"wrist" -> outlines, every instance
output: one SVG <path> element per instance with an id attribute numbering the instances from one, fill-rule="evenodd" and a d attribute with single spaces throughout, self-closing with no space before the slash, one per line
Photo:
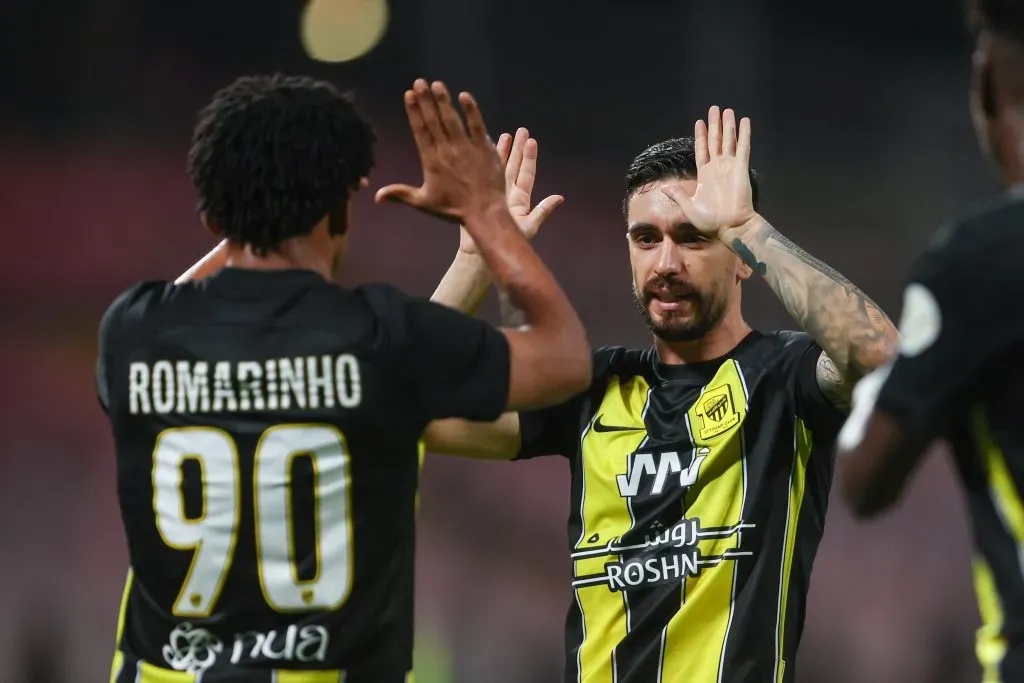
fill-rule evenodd
<path id="1" fill-rule="evenodd" d="M 462 224 L 468 231 L 472 231 L 478 224 L 491 222 L 503 213 L 508 214 L 508 208 L 505 194 L 494 192 L 472 204 L 467 208 L 462 217 Z"/>
<path id="2" fill-rule="evenodd" d="M 461 268 L 487 270 L 487 266 L 485 261 L 480 253 L 475 246 L 471 248 L 465 248 L 460 246 L 453 261 L 453 265 L 457 265 Z"/>
<path id="3" fill-rule="evenodd" d="M 719 234 L 721 241 L 731 248 L 734 241 L 748 242 L 758 234 L 766 229 L 768 225 L 767 221 L 759 214 L 755 213 L 750 219 L 739 225 L 722 230 Z"/>

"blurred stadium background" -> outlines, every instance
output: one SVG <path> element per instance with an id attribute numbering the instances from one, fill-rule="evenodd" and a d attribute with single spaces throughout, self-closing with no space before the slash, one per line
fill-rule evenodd
<path id="1" fill-rule="evenodd" d="M 568 198 L 535 242 L 580 309 L 596 345 L 648 343 L 631 302 L 620 205 L 622 173 L 634 155 L 653 141 L 684 134 L 711 103 L 733 106 L 754 121 L 754 163 L 762 172 L 764 211 L 780 230 L 851 277 L 896 317 L 902 275 L 930 232 L 952 211 L 996 188 L 995 177 L 976 151 L 966 109 L 969 48 L 958 1 L 861 0 L 855 3 L 665 0 L 392 0 L 383 40 L 363 58 L 334 65 L 310 60 L 302 39 L 321 57 L 350 57 L 373 44 L 374 0 L 323 0 L 302 25 L 302 3 L 189 0 L 9 0 L 0 5 L 0 198 L 5 247 L 0 250 L 0 369 L 7 395 L 0 422 L 0 682 L 105 682 L 126 558 L 116 503 L 110 437 L 94 396 L 92 369 L 96 322 L 112 296 L 139 278 L 173 278 L 212 244 L 197 222 L 184 162 L 194 112 L 219 87 L 242 73 L 280 70 L 321 76 L 354 90 L 382 136 L 373 186 L 419 177 L 400 92 L 418 75 L 439 78 L 479 96 L 493 134 L 525 124 L 541 142 L 540 195 L 561 192 Z M 563 522 L 568 509 L 565 462 L 472 463 L 431 458 L 426 462 L 420 523 L 418 683 L 557 683 L 561 669 L 562 617 L 569 598 Z M 955 683 L 978 680 L 972 649 L 977 616 L 969 580 L 967 532 L 946 455 L 930 458 L 899 512 L 872 526 L 856 526 L 836 500 L 817 561 L 798 670 L 800 683 Z M 358 201 L 352 256 L 343 281 L 391 280 L 415 294 L 429 295 L 457 247 L 456 231 L 397 207 L 374 208 L 369 190 Z M 746 314 L 763 329 L 792 325 L 764 285 L 749 285 Z M 371 23 L 352 31 L 352 15 Z"/>

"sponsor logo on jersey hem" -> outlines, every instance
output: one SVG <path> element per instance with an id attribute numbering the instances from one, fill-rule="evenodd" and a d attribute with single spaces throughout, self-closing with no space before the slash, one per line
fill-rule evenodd
<path id="1" fill-rule="evenodd" d="M 601 433 L 621 431 L 642 431 L 646 427 L 607 425 L 601 422 L 603 415 L 598 415 L 593 425 L 593 430 L 596 432 Z"/>
<path id="2" fill-rule="evenodd" d="M 266 632 L 248 631 L 234 634 L 226 662 L 231 665 L 260 661 L 277 661 L 307 663 L 325 662 L 329 643 L 329 634 L 324 627 L 317 625 L 300 626 L 292 624 L 282 631 L 273 630 Z M 195 627 L 189 622 L 182 622 L 169 633 L 169 643 L 162 648 L 163 658 L 172 670 L 195 674 L 203 672 L 218 663 L 220 656 L 225 653 L 225 644 L 218 636 L 206 629 Z"/>

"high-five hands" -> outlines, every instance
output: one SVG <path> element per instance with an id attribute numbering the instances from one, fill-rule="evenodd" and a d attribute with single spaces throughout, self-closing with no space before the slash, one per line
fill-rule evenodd
<path id="1" fill-rule="evenodd" d="M 450 221 L 464 222 L 466 216 L 505 204 L 505 180 L 501 163 L 486 130 L 482 115 L 474 98 L 468 92 L 459 93 L 459 102 L 465 114 L 465 124 L 455 108 L 446 86 L 437 80 L 429 84 L 423 79 L 417 79 L 412 89 L 405 92 L 404 101 L 408 119 L 421 160 L 423 172 L 423 184 L 419 187 L 402 184 L 392 184 L 377 190 L 375 202 L 396 201 Z"/>
<path id="2" fill-rule="evenodd" d="M 740 119 L 738 135 L 734 110 L 728 108 L 722 115 L 717 105 L 709 109 L 707 123 L 702 120 L 696 122 L 694 129 L 697 182 L 696 190 L 691 197 L 679 183 L 668 183 L 661 190 L 682 209 L 691 224 L 709 237 L 722 237 L 723 232 L 747 226 L 758 218 L 753 205 L 752 190 L 749 177 L 749 163 L 751 143 L 751 127 L 749 118 Z"/>
<path id="3" fill-rule="evenodd" d="M 536 177 L 538 153 L 538 145 L 536 140 L 530 137 L 529 132 L 526 128 L 518 128 L 514 138 L 508 134 L 502 134 L 499 138 L 497 145 L 498 156 L 505 169 L 506 198 L 508 209 L 522 232 L 529 238 L 533 237 L 547 218 L 565 199 L 560 195 L 548 196 L 531 209 L 532 193 Z M 462 228 L 460 239 L 460 251 L 470 254 L 477 253 L 476 245 L 466 230 Z"/>

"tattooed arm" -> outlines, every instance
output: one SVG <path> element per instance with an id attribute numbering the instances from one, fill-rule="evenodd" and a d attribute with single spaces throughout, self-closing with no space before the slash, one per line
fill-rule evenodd
<path id="1" fill-rule="evenodd" d="M 754 271 L 763 277 L 794 319 L 824 349 L 817 363 L 817 381 L 823 392 L 840 408 L 848 409 L 853 387 L 861 377 L 890 360 L 896 350 L 897 330 L 882 310 L 851 282 L 831 267 L 809 254 L 779 232 L 758 215 L 754 220 L 744 226 L 721 232 L 721 239 Z"/>
<path id="2" fill-rule="evenodd" d="M 716 237 L 729 247 L 754 271 L 762 275 L 796 321 L 824 350 L 817 366 L 817 381 L 823 392 L 839 407 L 848 407 L 854 384 L 861 376 L 887 362 L 895 351 L 897 332 L 883 312 L 847 279 L 821 261 L 811 256 L 778 232 L 755 211 L 753 187 L 750 178 L 751 122 L 745 117 L 737 124 L 735 111 L 714 106 L 709 109 L 707 121 L 699 120 L 694 124 L 694 151 L 697 168 L 696 188 L 688 190 L 681 182 L 667 182 L 661 190 L 681 208 L 689 222 L 708 237 Z"/>

